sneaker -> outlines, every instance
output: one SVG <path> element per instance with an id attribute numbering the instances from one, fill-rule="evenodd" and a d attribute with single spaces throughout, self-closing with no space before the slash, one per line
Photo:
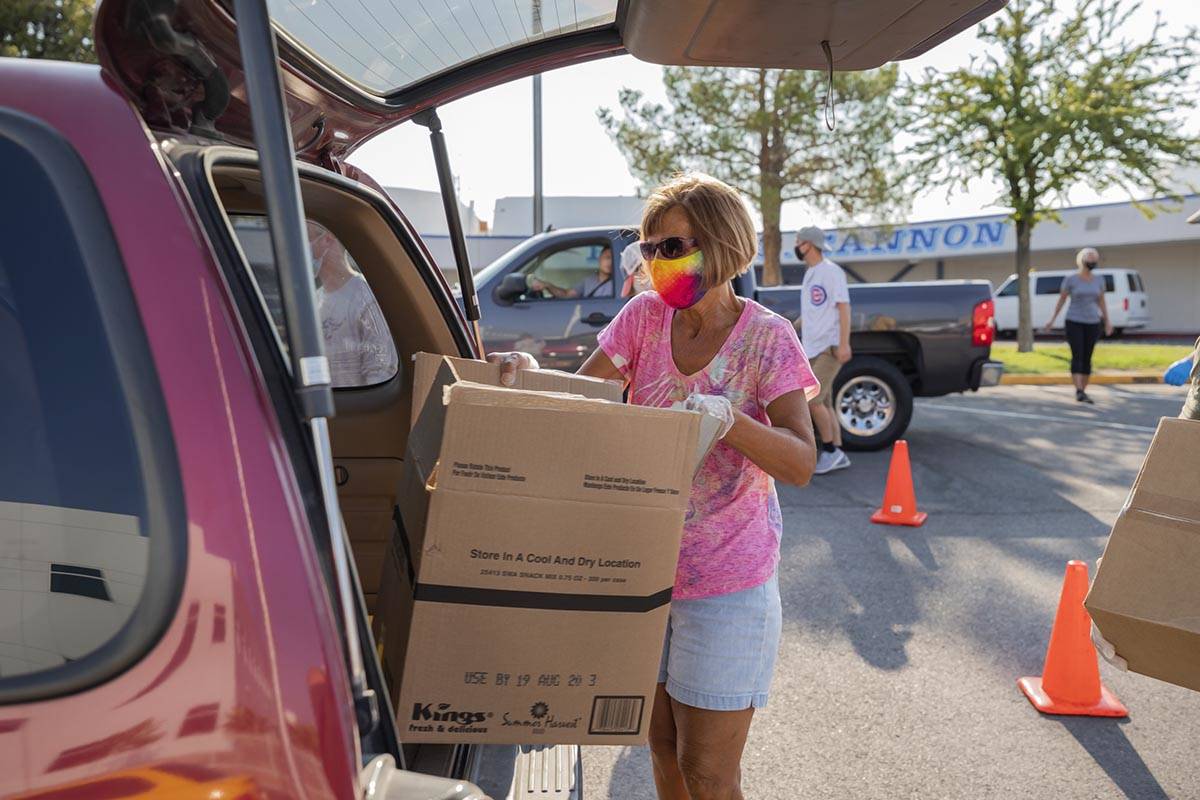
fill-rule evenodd
<path id="1" fill-rule="evenodd" d="M 814 471 L 814 475 L 822 475 L 837 470 L 849 467 L 851 463 L 845 452 L 840 449 L 836 449 L 831 452 L 825 451 L 821 451 L 818 457 L 816 467 Z"/>
<path id="2" fill-rule="evenodd" d="M 1085 392 L 1081 390 L 1076 390 L 1076 399 L 1078 402 L 1085 403 L 1090 405 L 1094 405 L 1095 403 Z"/>

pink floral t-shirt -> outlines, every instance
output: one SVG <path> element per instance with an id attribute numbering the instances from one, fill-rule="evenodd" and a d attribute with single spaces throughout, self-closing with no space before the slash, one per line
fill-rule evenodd
<path id="1" fill-rule="evenodd" d="M 665 408 L 695 392 L 728 397 L 734 408 L 763 423 L 770 424 L 765 408 L 774 400 L 789 392 L 803 390 L 810 399 L 820 389 L 791 322 L 748 299 L 737 322 L 714 359 L 699 372 L 684 376 L 676 366 L 671 349 L 671 327 L 674 311 L 653 290 L 634 297 L 599 335 L 599 345 L 630 383 L 630 403 Z M 761 585 L 772 576 L 778 564 L 782 517 L 773 479 L 746 456 L 719 441 L 694 479 L 685 524 L 673 597 L 681 600 L 728 594 Z"/>

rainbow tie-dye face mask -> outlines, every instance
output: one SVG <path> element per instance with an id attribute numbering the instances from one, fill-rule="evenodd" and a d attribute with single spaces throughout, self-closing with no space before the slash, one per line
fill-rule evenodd
<path id="1" fill-rule="evenodd" d="M 676 259 L 655 258 L 648 261 L 648 266 L 653 288 L 668 305 L 680 310 L 690 308 L 702 299 L 707 290 L 704 286 L 703 251 L 698 250 Z"/>

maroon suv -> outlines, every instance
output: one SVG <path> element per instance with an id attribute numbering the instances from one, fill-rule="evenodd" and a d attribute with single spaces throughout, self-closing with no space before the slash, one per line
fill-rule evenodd
<path id="1" fill-rule="evenodd" d="M 500 796 L 579 797 L 578 749 L 417 747 L 401 743 L 368 630 L 410 424 L 411 355 L 419 351 L 478 356 L 472 329 L 402 210 L 344 158 L 367 138 L 406 119 L 429 126 L 444 189 L 452 188 L 435 108 L 466 93 L 546 69 L 626 51 L 658 63 L 824 68 L 827 41 L 837 68 L 860 69 L 917 53 L 1003 5 L 1003 0 L 809 2 L 801 20 L 790 3 L 675 0 L 268 0 L 281 66 L 278 70 L 264 13 L 260 39 L 233 20 L 263 0 L 102 0 L 95 19 L 101 67 L 0 59 L 0 722 L 0 795 L 44 798 L 481 797 L 473 779 Z M 465 308 L 475 310 L 464 256 Z"/>

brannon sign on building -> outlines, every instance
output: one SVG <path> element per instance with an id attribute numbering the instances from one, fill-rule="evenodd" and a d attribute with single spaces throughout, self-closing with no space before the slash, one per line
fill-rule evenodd
<path id="1" fill-rule="evenodd" d="M 1007 241 L 1011 233 L 1011 225 L 1002 218 L 925 223 L 887 229 L 865 229 L 836 230 L 826 233 L 827 255 L 848 260 L 909 258 L 913 260 L 943 257 L 970 252 L 979 254 L 1001 252 L 1012 247 Z"/>
<path id="2" fill-rule="evenodd" d="M 826 233 L 826 254 L 835 261 L 847 263 L 874 261 L 919 261 L 1015 253 L 1015 228 L 1005 214 L 976 217 L 912 223 L 883 228 L 852 228 L 831 230 Z M 1184 198 L 1183 205 L 1158 207 L 1153 217 L 1147 218 L 1137 206 L 1129 202 L 1074 207 L 1058 211 L 1061 221 L 1046 220 L 1034 229 L 1031 242 L 1033 251 L 1074 250 L 1084 246 L 1107 247 L 1159 243 L 1200 239 L 1200 226 L 1186 224 L 1187 209 L 1194 207 L 1197 195 Z M 794 232 L 784 232 L 782 264 L 797 264 L 793 250 Z"/>

